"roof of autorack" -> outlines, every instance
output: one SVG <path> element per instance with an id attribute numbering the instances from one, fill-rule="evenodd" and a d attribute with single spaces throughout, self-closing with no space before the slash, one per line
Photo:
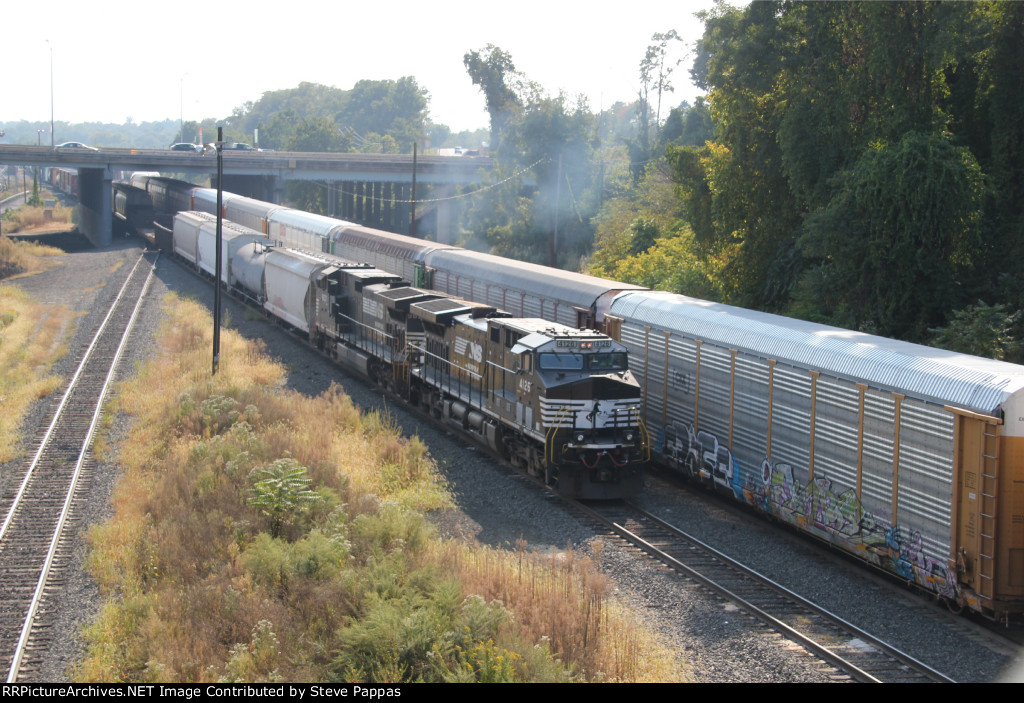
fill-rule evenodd
<path id="1" fill-rule="evenodd" d="M 438 249 L 452 248 L 451 245 L 440 244 L 399 234 L 374 229 L 358 225 L 347 225 L 331 231 L 331 237 L 334 241 L 346 243 L 363 249 L 418 262 L 422 261 L 426 253 Z"/>
<path id="2" fill-rule="evenodd" d="M 608 291 L 647 290 L 641 286 L 602 279 L 587 275 L 462 249 L 449 249 L 434 252 L 428 256 L 427 263 L 435 268 L 489 283 L 512 287 L 534 293 L 542 297 L 564 301 L 583 306 L 589 306 L 600 296 Z"/>
<path id="3" fill-rule="evenodd" d="M 687 337 L 750 353 L 760 357 L 833 376 L 865 383 L 872 387 L 901 392 L 909 396 L 988 414 L 995 412 L 1006 399 L 1024 387 L 1024 366 L 979 357 L 863 333 L 663 292 L 624 292 L 612 303 L 612 313 L 638 323 L 683 334 Z"/>

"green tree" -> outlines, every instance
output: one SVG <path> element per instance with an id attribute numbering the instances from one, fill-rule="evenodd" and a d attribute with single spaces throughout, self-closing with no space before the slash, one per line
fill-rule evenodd
<path id="1" fill-rule="evenodd" d="M 1003 359 L 1009 356 L 1016 356 L 1019 350 L 1017 341 L 1013 334 L 1013 328 L 1021 316 L 1019 311 L 1012 313 L 1007 312 L 1006 306 L 1001 304 L 992 306 L 986 305 L 982 300 L 978 303 L 953 313 L 952 318 L 946 326 L 930 330 L 931 336 L 930 343 L 936 346 L 954 351 L 996 359 Z"/>
<path id="2" fill-rule="evenodd" d="M 491 145 L 492 155 L 502 156 L 503 138 L 512 118 L 521 112 L 523 107 L 519 92 L 522 77 L 516 69 L 510 54 L 489 43 L 484 49 L 467 52 L 464 56 L 464 64 L 474 85 L 478 86 L 484 94 L 486 107 L 490 116 L 491 130 Z"/>
<path id="3" fill-rule="evenodd" d="M 878 142 L 870 146 L 851 169 L 840 175 L 837 194 L 825 209 L 810 216 L 801 245 L 808 254 L 821 260 L 829 290 L 823 300 L 835 301 L 834 315 L 844 324 L 890 336 L 918 340 L 962 299 L 960 277 L 978 243 L 984 179 L 978 163 L 968 149 L 955 146 L 947 136 L 910 131 L 894 144 Z"/>
<path id="4" fill-rule="evenodd" d="M 419 86 L 414 77 L 408 76 L 396 80 L 359 80 L 345 97 L 342 109 L 334 115 L 335 122 L 360 134 L 372 132 L 391 136 L 403 151 L 411 152 L 413 143 L 417 142 L 424 133 L 428 101 L 428 92 Z"/>
<path id="5" fill-rule="evenodd" d="M 490 44 L 485 50 L 466 53 L 464 61 L 472 80 L 484 93 L 491 121 L 494 186 L 474 198 L 465 215 L 466 228 L 477 236 L 469 243 L 503 256 L 575 269 L 592 244 L 593 230 L 590 219 L 596 209 L 600 191 L 599 172 L 593 158 L 594 119 L 584 99 L 562 95 L 547 97 L 540 87 L 517 72 L 509 54 Z M 537 185 L 529 188 L 523 184 L 531 176 Z"/>
<path id="6" fill-rule="evenodd" d="M 283 528 L 292 522 L 299 511 L 321 499 L 320 495 L 307 487 L 313 480 L 305 476 L 307 469 L 292 458 L 283 458 L 275 461 L 268 467 L 254 470 L 252 476 L 256 480 L 250 492 L 249 504 L 257 508 L 270 519 L 272 537 L 279 538 Z"/>
<path id="7" fill-rule="evenodd" d="M 711 205 L 694 210 L 693 226 L 698 241 L 710 252 L 732 252 L 726 269 L 735 286 L 734 303 L 775 311 L 784 307 L 801 262 L 794 248 L 801 224 L 801 215 L 787 182 L 778 134 L 783 107 L 778 87 L 788 60 L 800 45 L 795 19 L 777 2 L 755 2 L 743 10 L 721 6 L 705 17 L 705 32 L 698 45 L 698 55 L 692 74 L 698 84 L 710 90 L 711 113 L 715 123 L 715 139 L 698 156 L 675 160 L 675 176 L 685 192 L 696 198 L 707 192 Z"/>

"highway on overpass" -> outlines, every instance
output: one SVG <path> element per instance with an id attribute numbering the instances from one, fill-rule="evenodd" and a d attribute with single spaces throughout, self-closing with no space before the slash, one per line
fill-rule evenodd
<path id="1" fill-rule="evenodd" d="M 487 157 L 457 156 L 418 156 L 415 160 L 411 155 L 223 150 L 223 173 L 236 184 L 240 179 L 262 184 L 263 190 L 258 192 L 225 185 L 225 189 L 279 203 L 285 180 L 300 180 L 337 182 L 409 184 L 440 186 L 453 191 L 455 186 L 487 182 L 493 161 Z M 189 176 L 215 174 L 217 158 L 214 153 L 140 149 L 52 148 L 48 146 L 0 145 L 0 164 L 79 169 L 80 227 L 96 246 L 105 246 L 111 242 L 111 181 L 127 172 L 146 171 Z"/>
<path id="2" fill-rule="evenodd" d="M 410 181 L 413 173 L 413 155 L 223 150 L 224 174 L 274 176 L 282 179 L 351 181 Z M 111 171 L 157 171 L 163 173 L 194 174 L 213 174 L 216 169 L 215 155 L 207 153 L 161 150 L 131 149 L 65 149 L 46 146 L 0 145 L 0 163 L 7 164 L 48 166 L 70 168 L 101 168 Z M 445 156 L 417 156 L 416 161 L 416 180 L 420 183 L 438 183 L 459 185 L 484 182 L 493 163 L 489 157 Z"/>

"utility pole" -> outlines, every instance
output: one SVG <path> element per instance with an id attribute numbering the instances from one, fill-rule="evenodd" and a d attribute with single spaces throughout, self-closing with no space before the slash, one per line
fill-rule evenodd
<path id="1" fill-rule="evenodd" d="M 413 156 L 412 184 L 410 202 L 410 207 L 409 236 L 414 237 L 415 212 L 416 206 L 416 182 L 417 160 L 417 142 L 414 141 L 413 146 Z"/>
<path id="2" fill-rule="evenodd" d="M 222 184 L 223 166 L 222 154 L 223 140 L 222 127 L 218 127 L 218 138 L 216 143 L 217 155 L 217 201 L 215 275 L 213 346 L 212 375 L 216 375 L 219 366 L 220 346 L 221 292 L 222 247 L 222 217 L 223 188 Z"/>

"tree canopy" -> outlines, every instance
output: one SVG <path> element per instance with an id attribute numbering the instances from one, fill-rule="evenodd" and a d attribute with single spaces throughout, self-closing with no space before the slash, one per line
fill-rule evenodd
<path id="1" fill-rule="evenodd" d="M 961 306 L 981 300 L 1007 302 L 1011 313 L 1024 307 L 1022 246 L 1024 91 L 1024 5 L 1012 2 L 969 3 L 912 1 L 888 3 L 756 2 L 742 9 L 720 5 L 704 16 L 705 26 L 692 76 L 707 92 L 715 135 L 703 145 L 669 147 L 668 156 L 699 254 L 725 258 L 722 270 L 730 283 L 719 288 L 731 303 L 790 313 L 921 342 Z"/>

